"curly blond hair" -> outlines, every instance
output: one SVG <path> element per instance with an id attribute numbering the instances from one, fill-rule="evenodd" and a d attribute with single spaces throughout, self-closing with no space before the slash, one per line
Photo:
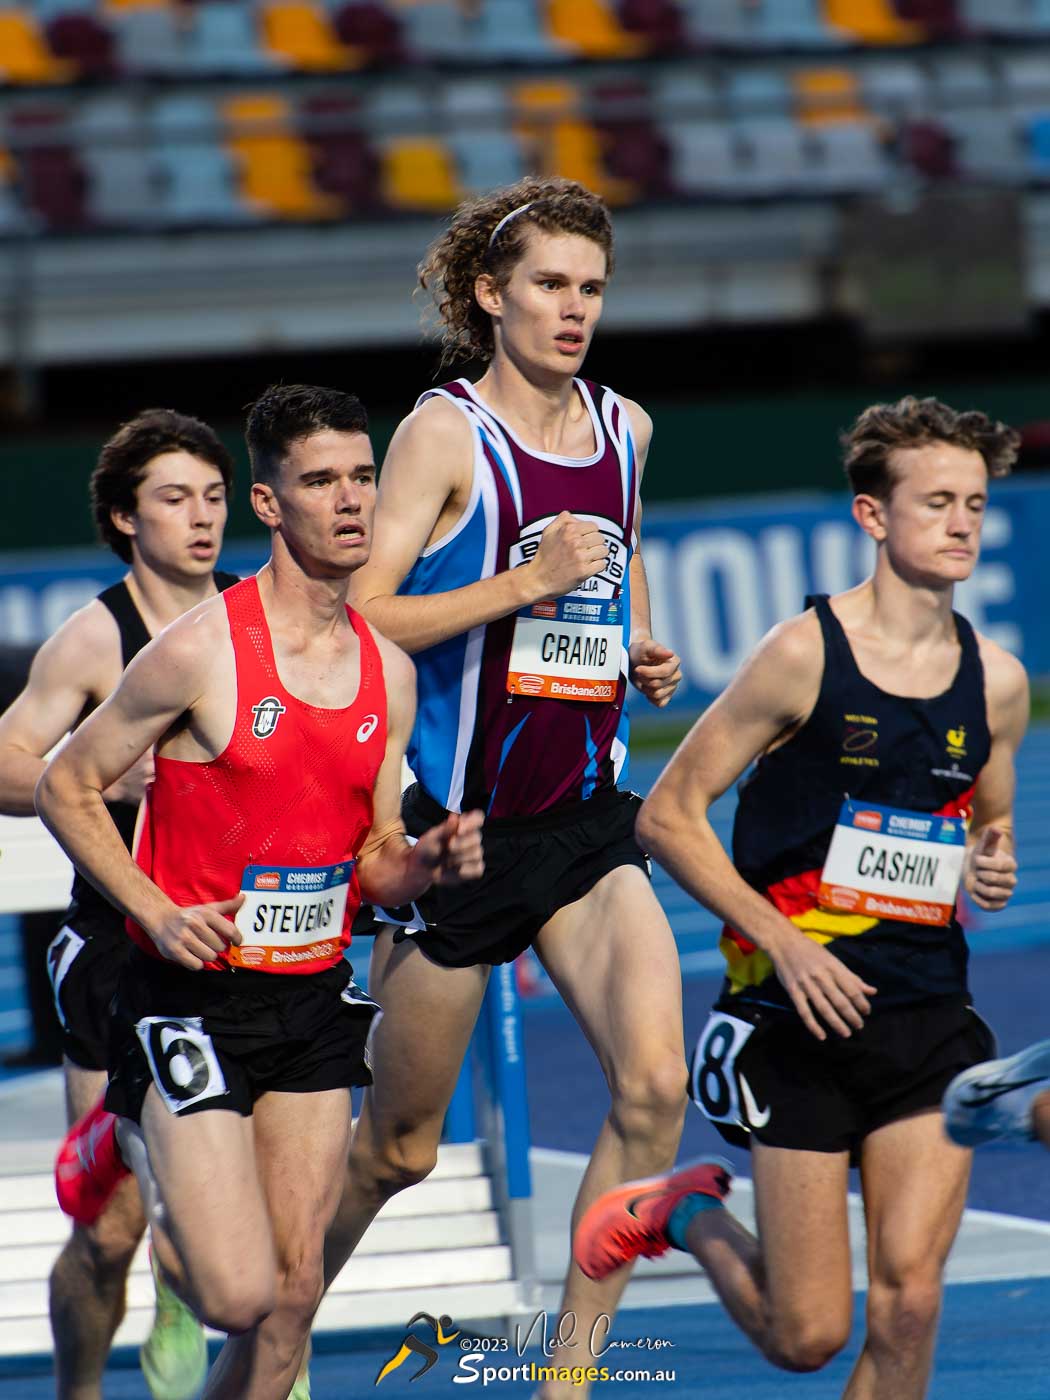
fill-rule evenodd
<path id="1" fill-rule="evenodd" d="M 907 396 L 894 403 L 876 403 L 863 410 L 851 428 L 841 435 L 845 471 L 855 494 L 866 494 L 887 501 L 897 480 L 890 464 L 890 455 L 895 450 L 921 447 L 940 442 L 981 453 L 990 478 L 1008 475 L 1017 457 L 1021 439 L 1015 430 L 979 411 L 957 411 L 933 397 L 919 398 Z"/>
<path id="2" fill-rule="evenodd" d="M 607 276 L 612 274 L 614 258 L 612 225 L 605 202 L 578 182 L 559 178 L 531 176 L 460 204 L 447 230 L 431 244 L 418 268 L 419 286 L 431 297 L 442 328 L 442 367 L 459 359 L 491 359 L 494 347 L 491 319 L 475 300 L 474 287 L 478 275 L 488 273 L 500 289 L 507 285 L 513 268 L 525 252 L 528 230 L 537 227 L 545 232 L 574 234 L 589 238 L 601 247 L 606 256 Z"/>

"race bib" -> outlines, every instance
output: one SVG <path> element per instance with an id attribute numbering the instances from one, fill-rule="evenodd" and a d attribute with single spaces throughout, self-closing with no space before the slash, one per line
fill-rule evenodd
<path id="1" fill-rule="evenodd" d="M 231 965 L 278 972 L 305 962 L 331 956 L 339 950 L 354 861 L 349 861 L 328 867 L 293 867 L 250 865 L 244 869 L 241 888 L 246 898 L 234 921 L 245 942 L 228 950 Z"/>
<path id="2" fill-rule="evenodd" d="M 824 909 L 912 923 L 946 926 L 952 918 L 963 871 L 967 827 L 963 818 L 938 816 L 871 804 L 861 806 L 847 799 L 841 808 L 821 877 L 818 903 Z"/>
<path id="3" fill-rule="evenodd" d="M 210 1098 L 224 1098 L 229 1091 L 210 1036 L 204 1031 L 202 1017 L 183 1018 L 152 1016 L 143 1018 L 135 1023 L 135 1030 L 149 1065 L 153 1081 L 169 1112 L 176 1114 Z"/>
<path id="4" fill-rule="evenodd" d="M 623 614 L 623 601 L 619 598 L 582 598 L 574 594 L 552 601 L 535 604 L 518 612 L 507 678 L 508 693 L 605 703 L 615 700 L 621 670 Z"/>
<path id="5" fill-rule="evenodd" d="M 690 1097 L 710 1121 L 749 1127 L 761 1127 L 769 1120 L 769 1110 L 756 1105 L 749 1085 L 740 1076 L 735 1062 L 755 1029 L 753 1024 L 723 1012 L 713 1010 L 697 1043 L 690 1069 Z"/>

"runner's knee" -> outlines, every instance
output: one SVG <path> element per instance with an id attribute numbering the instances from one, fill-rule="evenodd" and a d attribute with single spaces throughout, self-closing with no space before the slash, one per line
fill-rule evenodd
<path id="1" fill-rule="evenodd" d="M 626 1136 L 649 1136 L 658 1125 L 669 1125 L 680 1121 L 684 1116 L 687 1100 L 687 1068 L 681 1055 L 667 1052 L 645 1064 L 630 1067 L 622 1076 L 618 1076 L 612 1086 L 612 1112 Z"/>
<path id="2" fill-rule="evenodd" d="M 941 1285 L 939 1277 L 932 1277 L 926 1269 L 891 1281 L 873 1279 L 870 1284 L 867 1307 L 868 1338 L 875 1344 L 896 1351 L 917 1349 L 924 1346 L 938 1321 L 941 1304 Z"/>
<path id="3" fill-rule="evenodd" d="M 202 1322 L 218 1331 L 234 1334 L 244 1333 L 259 1325 L 273 1310 L 277 1301 L 276 1280 L 272 1274 L 259 1273 L 257 1277 L 232 1267 L 205 1280 L 196 1280 L 197 1309 Z"/>
<path id="4" fill-rule="evenodd" d="M 121 1217 L 111 1218 L 104 1214 L 94 1225 L 87 1227 L 75 1225 L 68 1248 L 97 1279 L 122 1277 L 127 1274 L 144 1231 Z"/>
<path id="5" fill-rule="evenodd" d="M 414 1133 L 393 1136 L 385 1140 L 371 1143 L 368 1148 L 351 1148 L 351 1169 L 355 1174 L 362 1172 L 372 1180 L 378 1194 L 384 1198 L 392 1196 L 404 1189 L 422 1181 L 431 1173 L 437 1162 L 437 1142 L 430 1134 Z"/>
<path id="6" fill-rule="evenodd" d="M 826 1366 L 846 1345 L 849 1335 L 849 1327 L 840 1328 L 824 1319 L 805 1321 L 793 1318 L 774 1325 L 767 1354 L 773 1364 L 786 1371 L 802 1373 L 816 1372 Z"/>
<path id="7" fill-rule="evenodd" d="M 310 1322 L 319 1304 L 324 1291 L 324 1270 L 321 1250 L 319 1245 L 308 1257 L 301 1257 L 294 1262 L 286 1264 L 279 1270 L 278 1289 L 278 1305 L 284 1313 L 300 1316 L 306 1325 Z"/>

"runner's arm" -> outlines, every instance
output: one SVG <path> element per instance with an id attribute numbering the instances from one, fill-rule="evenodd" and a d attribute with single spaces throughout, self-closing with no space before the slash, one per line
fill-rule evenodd
<path id="1" fill-rule="evenodd" d="M 642 512 L 640 485 L 651 443 L 653 425 L 650 416 L 634 401 L 624 400 L 634 436 L 639 489 L 636 501 L 634 522 L 635 546 L 630 565 L 631 629 L 629 649 L 629 677 L 633 685 L 657 708 L 667 706 L 682 678 L 680 659 L 671 649 L 652 637 L 649 585 L 642 552 L 641 528 Z"/>
<path id="2" fill-rule="evenodd" d="M 822 667 L 821 632 L 814 616 L 809 613 L 773 628 L 723 693 L 698 720 L 661 775 L 638 815 L 638 840 L 689 894 L 767 953 L 807 1028 L 819 1039 L 827 1038 L 818 1018 L 843 1037 L 860 1026 L 871 1007 L 866 997 L 876 991 L 851 973 L 842 962 L 805 935 L 739 875 L 710 824 L 709 808 L 760 754 L 807 717 L 816 701 Z"/>
<path id="3" fill-rule="evenodd" d="M 45 769 L 36 789 L 37 812 L 78 868 L 111 904 L 132 917 L 158 944 L 162 952 L 187 966 L 198 967 L 230 942 L 241 942 L 235 926 L 215 910 L 237 905 L 239 898 L 214 906 L 199 906 L 183 938 L 182 927 L 191 911 L 179 910 L 134 862 L 104 804 L 102 793 L 200 700 L 224 635 L 225 617 L 213 612 L 209 618 L 196 615 L 177 621 L 133 660 L 115 692 L 83 723 Z M 186 955 L 177 957 L 173 943 L 183 946 Z"/>
<path id="4" fill-rule="evenodd" d="M 456 498 L 469 499 L 473 467 L 473 438 L 469 424 L 460 411 L 444 400 L 429 400 L 402 421 L 391 442 L 381 473 L 370 558 L 352 579 L 350 601 L 375 627 L 409 653 L 419 652 L 545 598 L 558 596 L 601 569 L 606 554 L 597 527 L 577 521 L 565 511 L 543 534 L 555 531 L 529 563 L 455 589 L 421 596 L 398 594 L 397 590 L 423 552 L 446 508 Z"/>
<path id="5" fill-rule="evenodd" d="M 40 647 L 32 663 L 25 688 L 0 718 L 0 813 L 16 816 L 31 816 L 35 814 L 34 790 L 46 766 L 45 755 L 66 736 L 93 695 L 101 657 L 119 645 L 119 636 L 110 614 L 96 601 L 74 615 Z"/>
<path id="6" fill-rule="evenodd" d="M 382 653 L 388 708 L 388 731 L 386 752 L 376 781 L 372 827 L 357 858 L 357 872 L 363 897 L 378 906 L 393 907 L 412 902 L 435 882 L 450 883 L 479 877 L 483 869 L 481 850 L 481 812 L 452 815 L 413 844 L 408 841 L 400 814 L 401 775 L 406 746 L 415 720 L 416 700 L 415 667 L 407 655 L 385 639 L 377 637 Z"/>
<path id="7" fill-rule="evenodd" d="M 1028 724 L 1030 704 L 1028 680 L 1022 664 L 1000 648 L 982 638 L 982 658 L 985 668 L 987 701 L 992 743 L 988 759 L 979 775 L 974 794 L 973 815 L 968 836 L 965 887 L 973 902 L 988 912 L 1004 908 L 1017 884 L 1013 808 L 1016 783 L 1015 758 Z"/>

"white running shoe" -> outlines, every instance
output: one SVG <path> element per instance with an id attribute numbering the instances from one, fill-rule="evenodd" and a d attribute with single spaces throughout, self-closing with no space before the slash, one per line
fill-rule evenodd
<path id="1" fill-rule="evenodd" d="M 1032 1116 L 1033 1102 L 1040 1093 L 1050 1091 L 1050 1039 L 1032 1045 L 1011 1057 L 983 1062 L 959 1074 L 948 1086 L 942 1102 L 948 1135 L 960 1146 L 975 1147 L 998 1139 L 1028 1143 L 1034 1140 Z"/>

